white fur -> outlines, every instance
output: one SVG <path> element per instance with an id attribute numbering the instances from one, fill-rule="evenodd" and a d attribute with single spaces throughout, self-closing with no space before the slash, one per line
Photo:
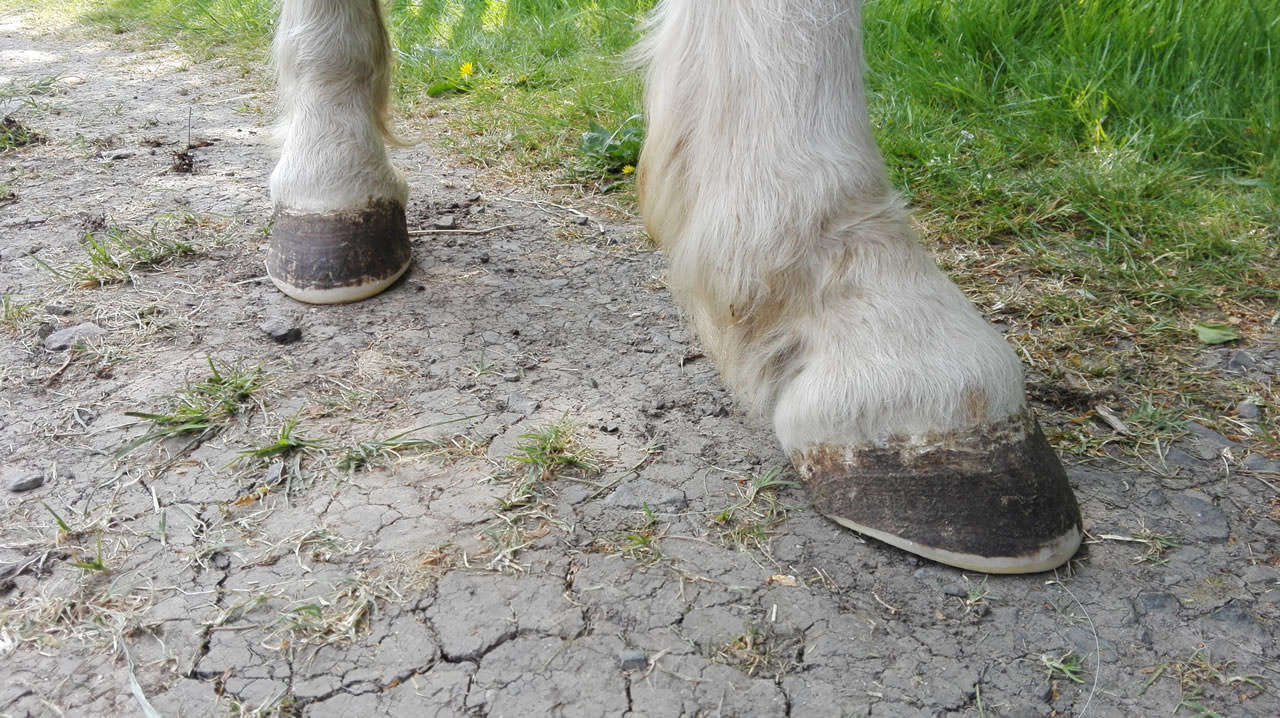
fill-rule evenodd
<path id="1" fill-rule="evenodd" d="M 280 147 L 280 159 L 269 180 L 272 200 L 275 207 L 301 213 L 319 213 L 366 208 L 374 200 L 394 200 L 404 205 L 408 196 L 407 184 L 389 162 L 385 148 L 390 70 L 390 46 L 378 0 L 284 0 L 273 44 L 273 60 L 279 76 L 280 115 L 274 135 Z"/>
<path id="2" fill-rule="evenodd" d="M 640 166 L 640 202 L 648 229 L 669 254 L 669 284 L 731 388 L 761 413 L 771 413 L 783 448 L 791 452 L 821 443 L 863 447 L 923 443 L 937 434 L 979 428 L 1019 414 L 1024 408 L 1021 367 L 1015 354 L 933 262 L 914 235 L 907 212 L 891 187 L 870 127 L 863 97 L 859 9 L 857 0 L 666 0 L 659 5 L 638 54 L 648 66 L 645 99 L 649 130 Z"/>

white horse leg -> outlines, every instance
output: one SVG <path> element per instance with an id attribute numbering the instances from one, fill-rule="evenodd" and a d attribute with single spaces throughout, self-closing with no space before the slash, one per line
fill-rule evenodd
<path id="1" fill-rule="evenodd" d="M 808 485 L 816 508 L 841 524 L 939 562 L 987 572 L 1028 572 L 1050 569 L 1070 559 L 1080 544 L 1082 520 L 1064 471 L 1024 403 L 1021 366 L 1013 351 L 933 262 L 915 237 L 906 211 L 890 186 L 864 105 L 858 4 L 856 0 L 752 0 L 728 4 L 689 0 L 664 1 L 640 50 L 649 65 L 646 92 L 648 135 L 640 164 L 640 200 L 647 227 L 669 254 L 669 283 L 728 384 L 754 408 L 772 416 L 779 439 Z"/>
<path id="2" fill-rule="evenodd" d="M 388 161 L 384 144 L 390 76 L 390 46 L 378 0 L 284 0 L 274 41 L 273 58 L 279 78 L 280 117 L 275 132 L 281 155 L 269 181 L 275 213 L 267 262 L 268 275 L 283 292 L 303 302 L 322 303 L 352 302 L 376 294 L 392 284 L 409 267 L 410 251 L 404 215 L 408 186 Z"/>

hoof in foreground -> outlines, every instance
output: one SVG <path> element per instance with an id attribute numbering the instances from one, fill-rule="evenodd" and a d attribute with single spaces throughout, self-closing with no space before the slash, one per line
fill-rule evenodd
<path id="1" fill-rule="evenodd" d="M 1080 512 L 1063 467 L 1030 413 L 986 430 L 932 437 L 926 442 L 857 449 L 821 444 L 793 454 L 793 462 L 808 486 L 816 509 L 841 525 L 939 563 L 986 573 L 1030 573 L 1054 569 L 1073 557 L 1082 539 Z"/>
<path id="2" fill-rule="evenodd" d="M 357 301 L 375 295 L 392 285 L 409 267 L 411 254 L 403 207 L 393 202 L 379 202 L 364 209 L 325 213 L 296 214 L 279 208 L 275 213 L 266 265 L 268 276 L 283 293 L 299 301 L 316 304 L 331 304 Z"/>

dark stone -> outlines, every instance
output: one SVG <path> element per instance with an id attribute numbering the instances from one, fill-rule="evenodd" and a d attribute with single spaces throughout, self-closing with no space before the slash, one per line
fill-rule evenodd
<path id="1" fill-rule="evenodd" d="M 290 344 L 300 341 L 302 337 L 302 330 L 291 321 L 281 318 L 270 318 L 259 325 L 259 329 L 275 342 L 281 344 Z"/>
<path id="2" fill-rule="evenodd" d="M 1229 356 L 1226 363 L 1226 370 L 1237 373 L 1246 373 L 1258 363 L 1255 358 L 1243 350 L 1235 350 Z"/>
<path id="3" fill-rule="evenodd" d="M 1190 453 L 1175 445 L 1169 449 L 1164 458 L 1164 463 L 1171 467 L 1186 467 L 1198 471 L 1202 470 L 1207 460 L 1217 459 L 1217 452 L 1210 450 L 1207 458 L 1203 458 L 1199 456 L 1194 456 Z"/>
<path id="4" fill-rule="evenodd" d="M 1217 461 L 1224 449 L 1241 450 L 1240 445 L 1216 431 L 1196 422 L 1187 422 L 1184 428 L 1191 434 L 1185 444 L 1189 452 L 1204 461 Z M 1166 462 L 1175 463 L 1172 459 L 1167 457 Z"/>
<path id="5" fill-rule="evenodd" d="M 1135 610 L 1141 615 L 1147 615 L 1179 610 L 1181 605 L 1177 597 L 1170 593 L 1157 591 L 1145 591 L 1139 593 L 1135 600 Z"/>
<path id="6" fill-rule="evenodd" d="M 10 481 L 7 487 L 10 492 L 19 493 L 33 490 L 42 486 L 45 482 L 45 477 L 42 473 L 34 472 L 27 474 L 19 475 Z"/>
<path id="7" fill-rule="evenodd" d="M 1215 620 L 1251 629 L 1257 626 L 1258 622 L 1256 618 L 1243 607 L 1240 602 L 1233 599 L 1213 612 L 1210 617 Z"/>
<path id="8" fill-rule="evenodd" d="M 1257 420 L 1260 416 L 1260 409 L 1257 404 L 1247 399 L 1238 403 L 1235 409 L 1236 414 L 1242 419 L 1249 420 Z"/>
<path id="9" fill-rule="evenodd" d="M 1264 642 L 1270 640 L 1267 629 L 1254 614 L 1239 600 L 1232 599 L 1209 615 L 1209 620 L 1220 624 L 1231 633 L 1237 636 L 1253 638 Z"/>
<path id="10" fill-rule="evenodd" d="M 1245 568 L 1240 574 L 1241 579 L 1247 584 L 1251 584 L 1260 583 L 1265 585 L 1269 585 L 1273 583 L 1280 583 L 1280 571 L 1276 567 L 1263 564 L 1257 564 Z"/>

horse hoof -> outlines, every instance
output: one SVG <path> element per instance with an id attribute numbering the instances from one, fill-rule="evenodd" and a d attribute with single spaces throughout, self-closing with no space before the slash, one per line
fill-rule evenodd
<path id="1" fill-rule="evenodd" d="M 1064 469 L 1030 412 L 998 426 L 976 431 L 929 437 L 925 442 L 892 442 L 882 447 L 859 449 L 821 444 L 793 454 L 793 462 L 809 487 L 816 509 L 841 525 L 939 563 L 987 573 L 1030 573 L 1055 569 L 1075 555 L 1082 538 L 1081 514 Z"/>
<path id="2" fill-rule="evenodd" d="M 353 302 L 375 295 L 389 287 L 408 269 L 412 259 L 403 206 L 393 201 L 380 201 L 364 209 L 322 213 L 294 213 L 284 209 L 276 209 L 266 263 L 268 276 L 283 293 L 302 302 L 320 304 Z"/>

